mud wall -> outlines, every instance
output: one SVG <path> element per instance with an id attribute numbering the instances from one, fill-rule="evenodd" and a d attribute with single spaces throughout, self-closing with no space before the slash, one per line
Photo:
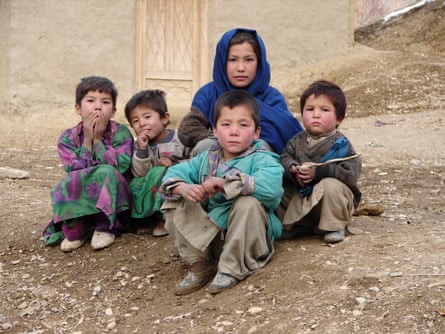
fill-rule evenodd
<path id="1" fill-rule="evenodd" d="M 137 0 L 69 0 L 65 1 L 51 0 L 0 0 L 0 35 L 2 39 L 0 46 L 0 114 L 18 114 L 44 121 L 63 117 L 74 105 L 74 89 L 80 78 L 92 74 L 107 76 L 115 82 L 119 91 L 118 108 L 123 110 L 123 105 L 134 92 L 135 36 L 135 13 Z M 330 56 L 353 45 L 353 25 L 362 24 L 415 0 L 338 0 L 334 1 L 314 0 L 284 1 L 256 0 L 243 2 L 232 0 L 200 0 L 207 4 L 207 27 L 209 56 L 208 63 L 211 71 L 215 45 L 224 31 L 237 26 L 246 26 L 256 29 L 265 41 L 272 70 L 272 84 L 285 91 L 293 89 L 289 83 L 296 68 L 300 65 Z"/>
<path id="2" fill-rule="evenodd" d="M 353 36 L 351 4 L 349 0 L 326 1 L 322 0 L 277 1 L 264 0 L 248 1 L 249 5 L 241 9 L 238 1 L 217 0 L 209 2 L 209 38 L 211 51 L 211 58 L 213 59 L 215 45 L 223 32 L 233 27 L 250 27 L 257 30 L 265 42 L 270 63 L 277 68 L 284 66 L 294 65 L 315 59 L 325 57 L 341 49 L 351 45 Z"/>
<path id="3" fill-rule="evenodd" d="M 53 111 L 57 111 L 58 116 L 74 110 L 74 90 L 81 77 L 92 75 L 106 76 L 114 81 L 119 91 L 118 103 L 123 103 L 132 91 L 134 76 L 134 47 L 135 25 L 134 17 L 135 1 L 119 0 L 70 0 L 66 1 L 50 0 L 0 0 L 1 18 L 0 29 L 1 41 L 0 82 L 0 112 L 5 113 L 30 115 L 40 114 L 39 118 L 53 117 Z"/>

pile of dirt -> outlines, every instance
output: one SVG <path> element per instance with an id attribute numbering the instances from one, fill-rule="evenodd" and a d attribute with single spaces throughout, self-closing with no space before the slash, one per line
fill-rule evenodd
<path id="1" fill-rule="evenodd" d="M 294 85 L 302 89 L 313 80 L 323 77 L 333 81 L 340 85 L 344 89 L 348 102 L 348 117 L 362 117 L 371 115 L 394 114 L 404 114 L 442 108 L 445 104 L 445 68 L 444 63 L 445 41 L 445 12 L 443 1 L 436 1 L 397 17 L 387 22 L 383 21 L 356 31 L 355 38 L 357 45 L 346 53 L 333 58 L 322 61 L 315 66 L 311 64 L 302 67 L 295 79 Z M 288 96 L 291 110 L 299 111 L 298 97 Z"/>
<path id="2" fill-rule="evenodd" d="M 382 206 L 385 212 L 378 216 L 355 216 L 351 226 L 356 234 L 335 245 L 327 245 L 318 237 L 275 242 L 276 254 L 266 267 L 231 289 L 215 296 L 207 294 L 205 289 L 184 297 L 173 296 L 174 284 L 185 274 L 185 268 L 178 258 L 171 239 L 129 234 L 121 236 L 111 248 L 95 252 L 87 245 L 72 253 L 64 254 L 57 248 L 44 247 L 40 234 L 43 227 L 51 218 L 50 190 L 63 176 L 55 144 L 62 127 L 54 123 L 36 124 L 31 127 L 17 128 L 18 119 L 0 116 L 0 157 L 3 165 L 28 171 L 29 179 L 0 178 L 0 232 L 3 238 L 0 248 L 0 333 L 13 333 L 353 333 L 445 333 L 445 213 L 444 209 L 445 169 L 444 107 L 445 97 L 445 10 L 443 1 L 436 1 L 396 19 L 357 31 L 357 45 L 351 53 L 319 64 L 315 71 L 301 75 L 306 82 L 318 79 L 322 73 L 345 89 L 349 102 L 347 119 L 340 126 L 364 160 L 360 185 L 365 202 Z M 289 99 L 294 110 L 298 110 L 296 99 Z"/>

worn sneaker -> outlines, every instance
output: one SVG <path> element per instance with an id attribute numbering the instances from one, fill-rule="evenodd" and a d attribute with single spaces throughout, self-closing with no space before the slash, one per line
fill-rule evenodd
<path id="1" fill-rule="evenodd" d="M 343 241 L 345 236 L 345 231 L 344 229 L 342 230 L 331 232 L 327 232 L 324 236 L 324 241 L 327 243 L 335 243 Z"/>
<path id="2" fill-rule="evenodd" d="M 212 282 L 208 289 L 209 293 L 214 294 L 220 293 L 221 292 L 226 289 L 230 288 L 237 284 L 239 281 L 238 279 L 230 275 L 223 273 L 218 272 Z"/>
<path id="3" fill-rule="evenodd" d="M 281 236 L 280 235 L 279 240 L 287 240 L 294 239 L 300 237 L 311 235 L 314 233 L 312 227 L 301 226 L 299 225 L 295 225 L 289 230 L 283 229 Z"/>
<path id="4" fill-rule="evenodd" d="M 169 234 L 165 227 L 164 228 L 165 222 L 163 221 L 158 221 L 156 225 L 153 230 L 152 235 L 156 237 L 160 237 L 165 236 Z"/>
<path id="5" fill-rule="evenodd" d="M 175 292 L 176 296 L 186 295 L 196 291 L 200 289 L 212 278 L 216 271 L 215 265 L 207 261 L 198 261 L 191 266 L 185 277 L 181 282 L 176 285 Z"/>
<path id="6" fill-rule="evenodd" d="M 115 240 L 115 236 L 113 233 L 97 231 L 94 231 L 91 241 L 91 247 L 95 250 L 99 250 L 107 247 L 111 245 Z"/>
<path id="7" fill-rule="evenodd" d="M 65 252 L 70 252 L 74 250 L 79 248 L 85 243 L 86 239 L 77 240 L 69 241 L 67 238 L 63 239 L 60 246 L 62 251 Z"/>

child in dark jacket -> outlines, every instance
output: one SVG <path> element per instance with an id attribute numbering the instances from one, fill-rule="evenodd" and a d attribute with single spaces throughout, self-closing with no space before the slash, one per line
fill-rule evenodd
<path id="1" fill-rule="evenodd" d="M 277 211 L 279 217 L 282 221 L 284 229 L 281 239 L 290 239 L 313 232 L 324 235 L 324 241 L 328 243 L 340 242 L 344 239 L 346 226 L 350 223 L 354 208 L 358 206 L 361 196 L 357 184 L 361 171 L 361 161 L 348 139 L 337 129 L 345 117 L 346 105 L 346 99 L 342 89 L 333 83 L 324 80 L 314 82 L 303 93 L 300 100 L 301 114 L 305 131 L 299 133 L 288 142 L 280 158 L 281 163 L 285 170 L 284 184 L 285 192 L 280 207 Z"/>

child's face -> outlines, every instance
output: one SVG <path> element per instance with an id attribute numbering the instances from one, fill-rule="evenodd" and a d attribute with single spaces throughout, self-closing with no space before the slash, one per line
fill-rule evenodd
<path id="1" fill-rule="evenodd" d="M 255 128 L 255 124 L 250 111 L 246 105 L 239 105 L 231 109 L 228 107 L 223 107 L 221 110 L 220 116 L 214 128 L 214 134 L 218 140 L 224 151 L 224 159 L 228 160 L 238 156 L 248 149 L 254 140 L 259 139 L 260 128 Z"/>
<path id="2" fill-rule="evenodd" d="M 342 121 L 337 120 L 335 108 L 331 101 L 326 95 L 321 95 L 315 98 L 315 95 L 310 95 L 306 100 L 303 110 L 302 118 L 303 124 L 307 132 L 312 135 L 315 136 L 326 134 L 333 131 Z"/>
<path id="3" fill-rule="evenodd" d="M 75 109 L 77 114 L 81 116 L 82 120 L 86 120 L 87 116 L 93 113 L 98 117 L 101 113 L 105 119 L 109 121 L 113 117 L 116 110 L 113 104 L 111 94 L 97 91 L 89 91 L 82 99 L 80 103 L 75 105 Z"/>
<path id="4" fill-rule="evenodd" d="M 248 42 L 243 42 L 245 43 L 232 45 L 229 49 L 227 61 L 226 70 L 229 82 L 236 88 L 244 88 L 250 85 L 254 80 L 257 72 L 258 60 L 253 48 Z"/>
<path id="5" fill-rule="evenodd" d="M 145 135 L 150 140 L 159 140 L 163 138 L 165 132 L 164 132 L 169 121 L 169 116 L 168 112 L 163 118 L 159 113 L 152 109 L 144 106 L 137 106 L 132 110 L 130 112 L 130 125 L 134 130 L 137 136 Z"/>

